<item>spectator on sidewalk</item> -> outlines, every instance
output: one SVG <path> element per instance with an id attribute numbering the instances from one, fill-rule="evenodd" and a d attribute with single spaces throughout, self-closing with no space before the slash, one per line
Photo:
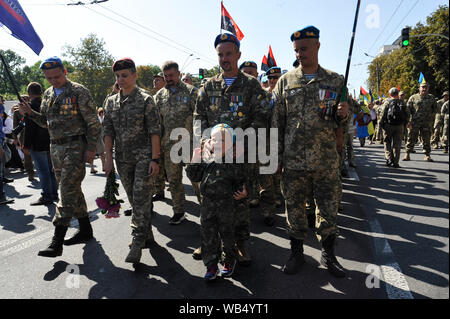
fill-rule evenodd
<path id="1" fill-rule="evenodd" d="M 53 170 L 53 168 L 50 156 L 50 139 L 48 129 L 41 127 L 33 121 L 27 117 L 25 117 L 24 151 L 30 154 L 37 171 L 42 190 L 40 199 L 30 204 L 32 206 L 53 204 L 53 201 L 58 200 L 58 185 Z M 42 99 L 43 90 L 41 84 L 32 81 L 27 87 L 27 91 L 30 99 L 30 105 L 33 110 L 40 113 L 40 107 Z"/>
<path id="2" fill-rule="evenodd" d="M 11 202 L 12 202 L 12 200 L 6 196 L 3 186 L 3 182 L 4 164 L 6 160 L 6 153 L 4 150 L 5 147 L 7 147 L 4 143 L 5 139 L 5 135 L 3 132 L 3 121 L 0 121 L 0 205 L 7 204 Z M 4 111 L 3 101 L 3 97 L 1 95 L 0 98 L 0 115 L 2 115 Z"/>

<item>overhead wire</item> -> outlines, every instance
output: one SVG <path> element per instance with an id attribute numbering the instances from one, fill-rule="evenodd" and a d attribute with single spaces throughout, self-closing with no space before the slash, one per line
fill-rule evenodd
<path id="1" fill-rule="evenodd" d="M 407 13 L 399 23 L 394 29 L 392 33 L 388 36 L 384 42 L 385 44 L 388 41 L 395 32 L 398 32 L 398 29 L 403 22 L 408 16 L 412 11 L 418 3 L 421 0 L 417 0 Z"/>
<path id="2" fill-rule="evenodd" d="M 386 29 L 386 28 L 389 24 L 394 16 L 398 11 L 398 10 L 402 4 L 404 0 L 401 0 L 400 2 L 388 20 L 384 27 L 380 32 L 375 40 L 371 46 L 367 51 L 368 52 L 370 52 L 374 46 L 377 42 L 380 37 Z"/>
<path id="3" fill-rule="evenodd" d="M 134 27 L 124 23 L 118 20 L 113 17 L 106 15 L 94 9 L 90 6 L 85 6 L 83 5 L 82 7 L 87 9 L 97 14 L 128 28 L 141 34 L 147 37 L 162 43 L 186 54 L 190 54 L 195 51 L 188 49 L 191 51 L 188 51 L 185 49 L 176 46 L 163 40 L 159 39 L 154 36 L 153 36 Z M 203 60 L 211 64 L 212 65 L 217 65 L 217 62 L 213 62 L 213 60 L 204 57 L 199 59 Z M 72 3 L 76 3 L 74 1 L 70 0 Z M 134 22 L 133 23 L 140 26 L 139 24 L 138 24 Z M 116 15 L 120 16 L 119 14 L 115 13 Z M 130 21 L 127 17 L 126 20 Z M 98 4 L 97 4 L 97 6 L 102 6 Z M 125 17 L 121 17 L 124 18 L 125 20 Z M 143 29 L 144 27 L 141 26 Z M 170 38 L 165 37 L 168 39 Z"/>

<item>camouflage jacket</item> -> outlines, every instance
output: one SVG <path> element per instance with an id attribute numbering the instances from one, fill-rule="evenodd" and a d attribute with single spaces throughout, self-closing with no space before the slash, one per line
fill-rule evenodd
<path id="1" fill-rule="evenodd" d="M 156 135 L 160 136 L 160 118 L 159 113 L 150 94 L 141 88 L 136 88 L 130 95 L 126 96 L 121 92 L 108 98 L 105 104 L 105 115 L 103 123 L 104 135 L 113 137 L 115 145 L 115 159 L 119 161 L 132 162 L 139 160 L 149 160 L 152 156 L 152 149 L 151 136 Z"/>
<path id="2" fill-rule="evenodd" d="M 165 146 L 169 147 L 177 141 L 170 141 L 170 134 L 173 129 L 178 128 L 186 128 L 192 137 L 192 130 L 193 116 L 198 89 L 193 86 L 179 81 L 178 85 L 175 87 L 174 92 L 169 88 L 163 88 L 157 92 L 157 93 L 154 97 L 155 103 L 159 111 L 161 117 L 162 135 L 162 139 Z"/>
<path id="3" fill-rule="evenodd" d="M 432 126 L 435 120 L 435 115 L 437 111 L 437 104 L 435 98 L 431 94 L 427 94 L 427 95 L 423 97 L 419 94 L 415 94 L 410 97 L 407 103 L 407 106 L 410 113 L 410 122 L 414 125 L 423 125 Z"/>
<path id="4" fill-rule="evenodd" d="M 342 76 L 319 66 L 316 79 L 309 81 L 303 76 L 302 68 L 298 68 L 287 73 L 280 78 L 273 92 L 272 98 L 274 106 L 272 122 L 272 127 L 278 128 L 279 152 L 284 167 L 293 170 L 313 171 L 317 170 L 338 168 L 339 164 L 338 155 L 336 147 L 336 136 L 335 131 L 337 127 L 343 127 L 348 124 L 347 119 L 330 118 L 326 120 L 323 115 L 323 110 L 336 104 L 340 99 L 344 80 Z"/>
<path id="5" fill-rule="evenodd" d="M 186 173 L 189 179 L 193 182 L 200 182 L 200 190 L 202 195 L 211 199 L 226 200 L 233 200 L 233 195 L 237 190 L 241 190 L 243 185 L 246 183 L 243 165 L 241 164 L 221 163 L 211 162 L 209 163 L 196 163 L 188 164 L 186 168 Z"/>
<path id="6" fill-rule="evenodd" d="M 227 87 L 224 80 L 223 73 L 208 80 L 203 87 L 199 89 L 194 115 L 194 136 L 200 140 L 203 130 L 210 128 L 220 123 L 225 123 L 229 125 L 234 129 L 239 128 L 245 129 L 252 127 L 256 129 L 266 127 L 269 110 L 269 103 L 266 93 L 262 88 L 257 79 L 239 71 L 236 79 L 233 84 Z M 201 127 L 197 124 L 201 123 Z"/>
<path id="7" fill-rule="evenodd" d="M 52 86 L 44 92 L 40 112 L 32 111 L 30 118 L 43 128 L 48 127 L 50 138 L 51 140 L 64 138 L 72 136 L 83 135 L 87 138 L 88 150 L 95 151 L 97 142 L 101 129 L 101 125 L 97 116 L 96 110 L 93 104 L 93 100 L 88 89 L 77 83 L 68 80 L 64 87 L 64 91 L 57 97 Z"/>

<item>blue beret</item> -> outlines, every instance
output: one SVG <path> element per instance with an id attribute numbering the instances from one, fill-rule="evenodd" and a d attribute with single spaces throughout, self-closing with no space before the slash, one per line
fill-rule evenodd
<path id="1" fill-rule="evenodd" d="M 266 75 L 262 77 L 261 81 L 262 83 L 266 83 L 268 81 L 268 77 Z"/>
<path id="2" fill-rule="evenodd" d="M 231 42 L 235 44 L 239 49 L 240 47 L 240 43 L 236 36 L 232 35 L 234 34 L 226 33 L 222 33 L 224 34 L 220 34 L 216 37 L 215 42 L 214 44 L 215 48 L 221 43 L 227 42 Z"/>
<path id="3" fill-rule="evenodd" d="M 246 61 L 242 63 L 239 68 L 240 70 L 245 67 L 252 67 L 257 69 L 257 64 L 255 62 L 251 61 Z"/>
<path id="4" fill-rule="evenodd" d="M 295 32 L 291 35 L 291 40 L 292 42 L 296 40 L 311 38 L 319 38 L 319 34 L 320 32 L 316 27 L 312 26 L 309 26 Z"/>
<path id="5" fill-rule="evenodd" d="M 266 75 L 269 76 L 275 74 L 281 74 L 281 68 L 279 67 L 273 67 L 271 68 L 266 71 Z"/>
<path id="6" fill-rule="evenodd" d="M 45 70 L 53 69 L 59 67 L 64 67 L 64 66 L 60 58 L 59 58 L 55 56 L 53 57 L 51 57 L 43 61 L 40 66 L 40 69 Z"/>

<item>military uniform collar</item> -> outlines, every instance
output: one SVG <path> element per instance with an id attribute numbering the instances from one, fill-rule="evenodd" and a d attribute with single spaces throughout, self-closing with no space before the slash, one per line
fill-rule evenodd
<path id="1" fill-rule="evenodd" d="M 171 89 L 175 88 L 175 92 L 179 91 L 185 88 L 186 87 L 185 83 L 180 80 L 176 85 L 177 86 L 173 87 L 170 88 L 166 86 L 164 87 L 170 94 L 172 91 Z"/>
<path id="2" fill-rule="evenodd" d="M 317 77 L 308 82 L 320 81 L 326 78 L 329 74 L 329 72 L 320 66 L 320 64 L 319 63 L 318 68 L 316 73 L 317 75 Z M 304 78 L 304 74 L 302 69 L 303 68 L 299 67 L 296 69 L 296 73 L 297 77 L 301 79 Z M 306 82 L 306 79 L 305 80 Z"/>
<path id="3" fill-rule="evenodd" d="M 222 89 L 226 89 L 235 85 L 240 85 L 242 84 L 245 77 L 243 73 L 239 69 L 236 78 L 236 79 L 228 88 L 226 85 L 224 74 L 223 72 L 219 74 L 217 78 L 221 83 Z"/>
<path id="4" fill-rule="evenodd" d="M 127 102 L 131 102 L 135 101 L 137 93 L 138 93 L 139 89 L 136 85 L 136 88 L 128 95 L 123 95 L 123 93 L 122 88 L 120 91 L 118 95 L 119 97 L 119 99 L 122 103 Z"/>

